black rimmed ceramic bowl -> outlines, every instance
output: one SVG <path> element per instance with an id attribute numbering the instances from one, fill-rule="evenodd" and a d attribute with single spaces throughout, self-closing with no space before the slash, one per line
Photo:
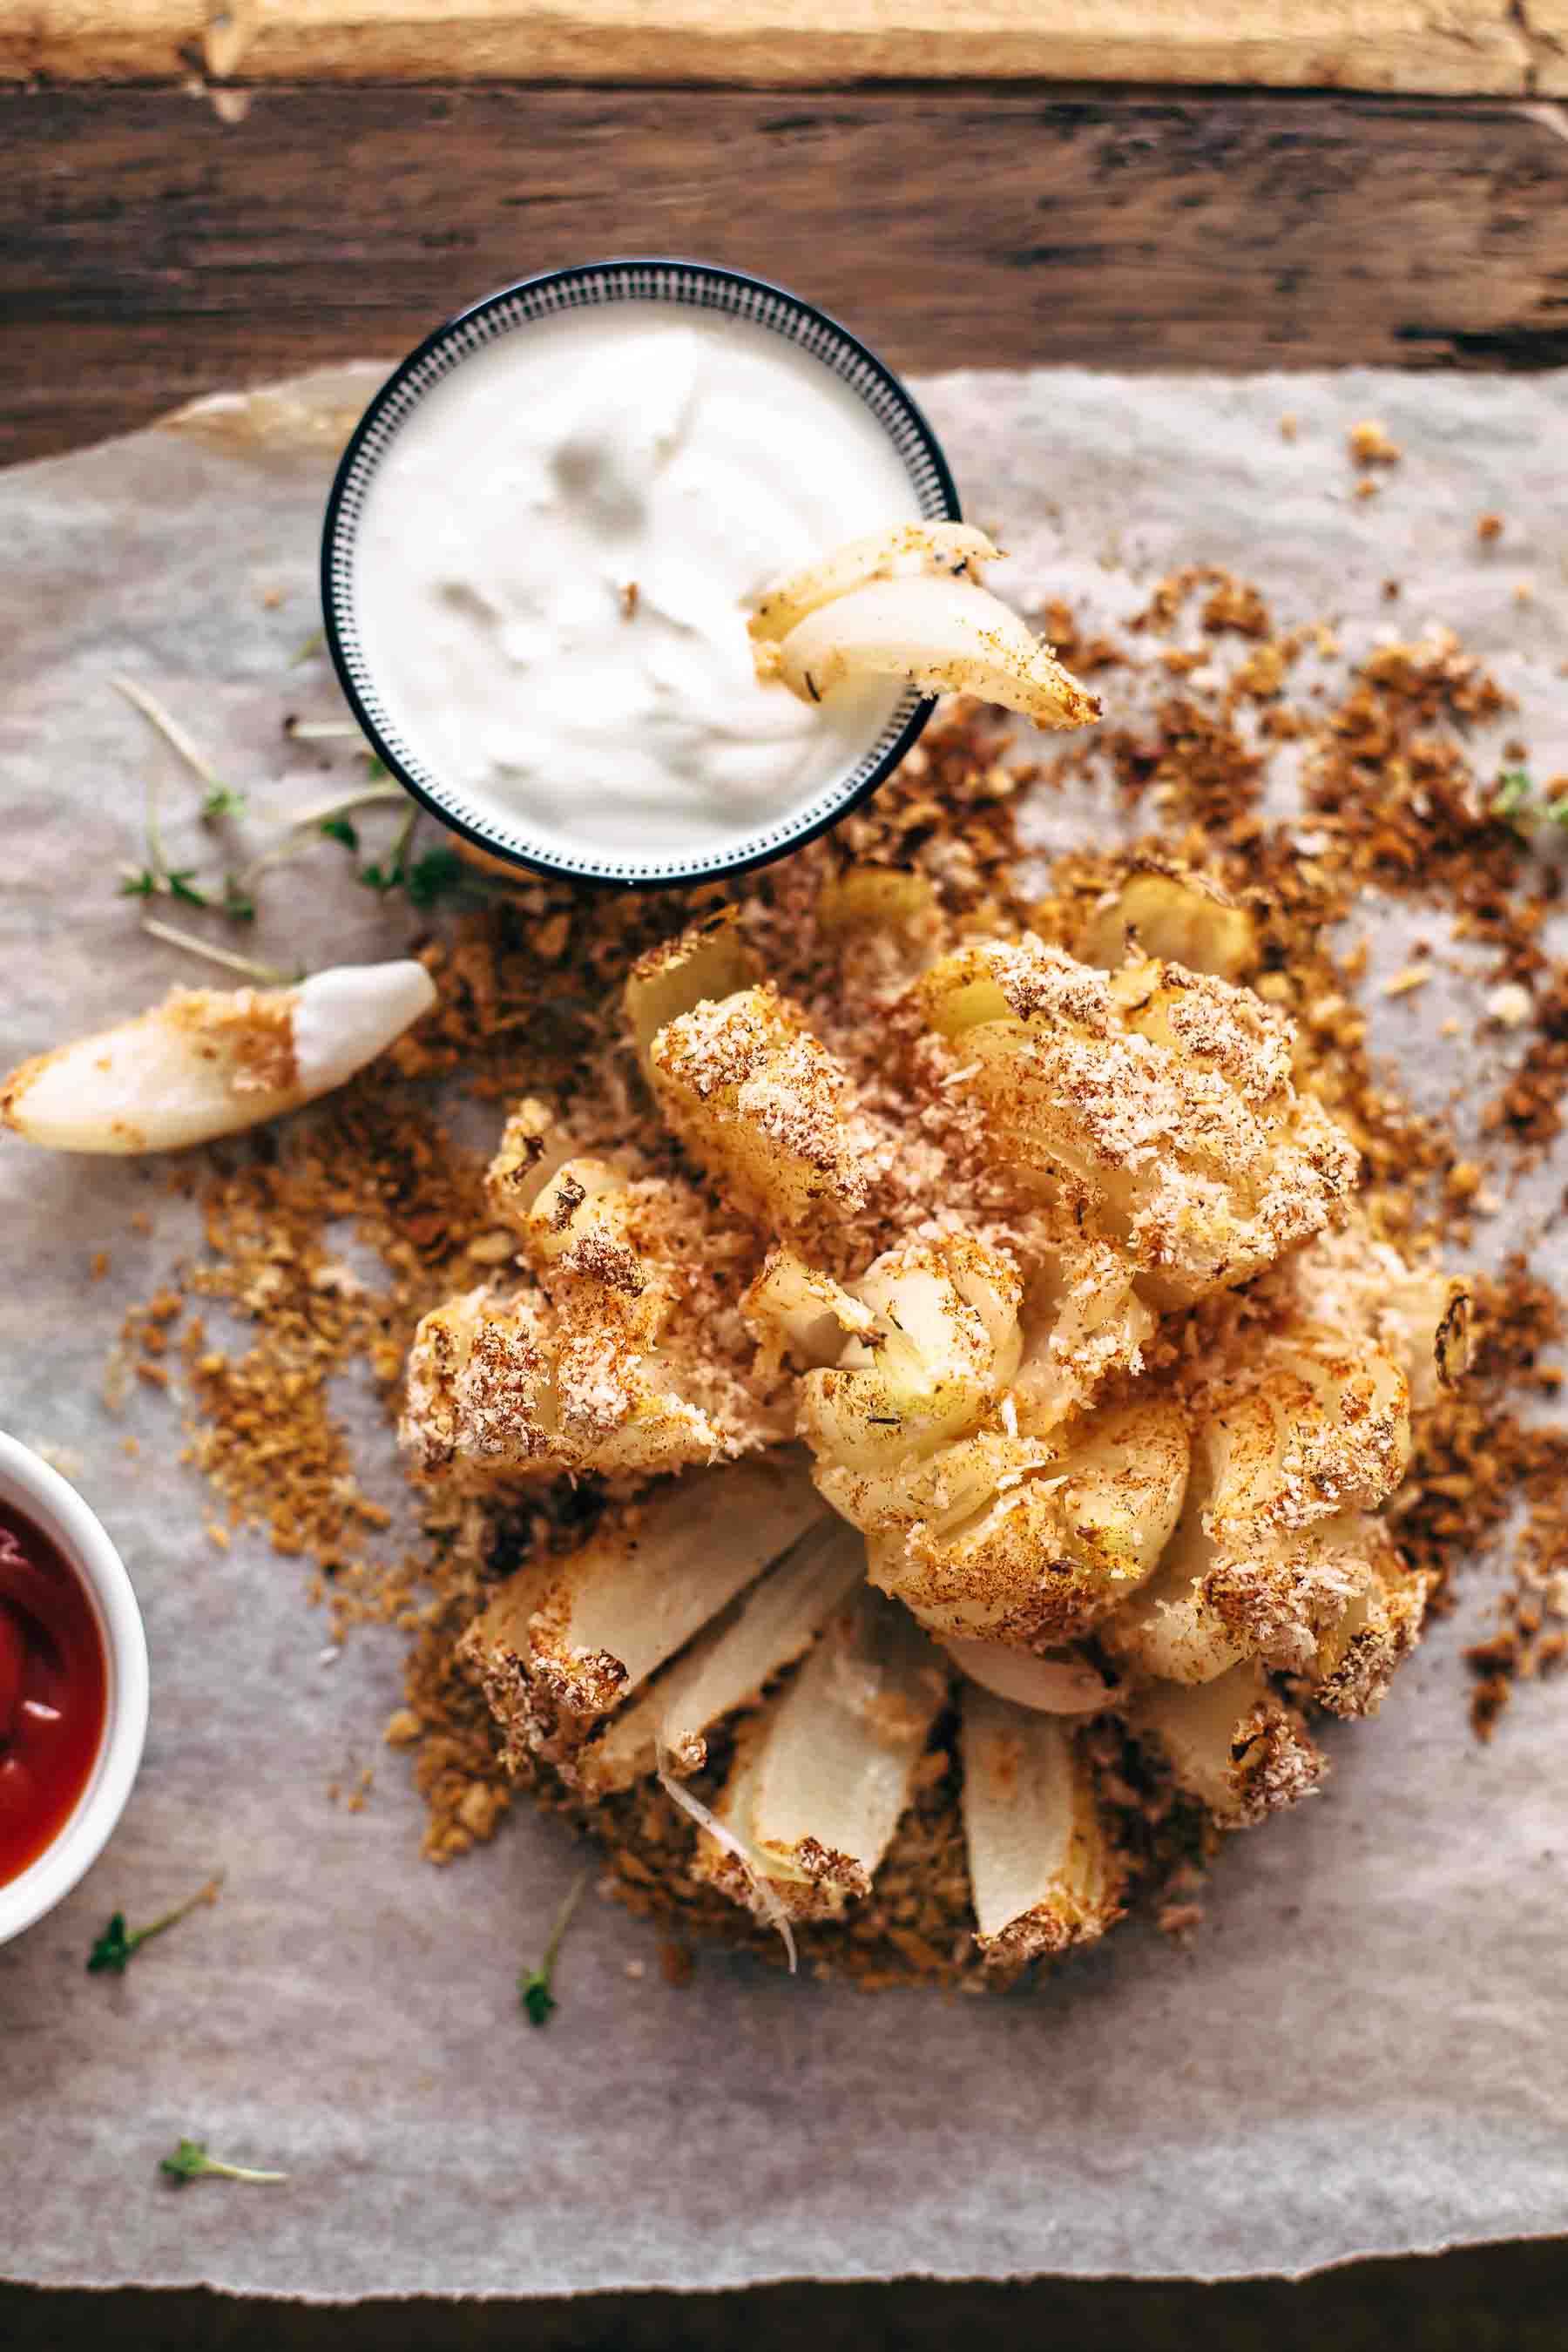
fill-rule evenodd
<path id="1" fill-rule="evenodd" d="M 484 851 L 525 869 L 630 886 L 668 887 L 735 872 L 774 859 L 820 834 L 867 797 L 898 765 L 923 729 L 934 704 L 911 688 L 895 697 L 872 734 L 827 782 L 768 822 L 741 819 L 732 835 L 695 852 L 659 839 L 653 821 L 645 845 L 595 847 L 591 814 L 581 819 L 581 838 L 563 845 L 556 828 L 531 823 L 524 806 L 502 811 L 441 773 L 399 723 L 386 676 L 378 678 L 362 627 L 357 553 L 361 526 L 379 469 L 432 387 L 504 338 L 527 335 L 531 326 L 594 306 L 658 303 L 695 312 L 721 312 L 782 339 L 847 387 L 879 427 L 908 482 L 913 520 L 959 520 L 961 508 L 942 451 L 923 415 L 894 374 L 854 335 L 805 300 L 759 278 L 709 264 L 667 257 L 585 263 L 521 281 L 482 299 L 433 332 L 395 369 L 371 403 L 343 453 L 327 506 L 321 552 L 321 588 L 326 637 L 342 689 L 373 749 L 391 772 L 437 818 Z"/>

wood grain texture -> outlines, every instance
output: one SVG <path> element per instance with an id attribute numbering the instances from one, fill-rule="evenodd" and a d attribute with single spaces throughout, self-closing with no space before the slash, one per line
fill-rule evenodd
<path id="1" fill-rule="evenodd" d="M 1395 2261 L 1363 2262 L 1297 2282 L 1240 2279 L 1209 2286 L 1184 2281 L 1043 2280 L 1002 2283 L 916 2280 L 834 2285 L 801 2283 L 698 2295 L 609 2294 L 563 2301 L 447 2302 L 418 2298 L 327 2307 L 215 2294 L 205 2290 L 77 2293 L 0 2287 L 0 2338 L 8 2352 L 934 2352 L 967 2346 L 1030 2352 L 1036 2347 L 1106 2347 L 1106 2352 L 1562 2352 L 1568 2244 L 1507 2243 Z"/>
<path id="2" fill-rule="evenodd" d="M 692 252 L 779 278 L 845 317 L 902 369 L 1079 362 L 1132 369 L 1339 364 L 1568 364 L 1568 141 L 1521 107 L 1349 98 L 1047 92 L 1001 89 L 800 92 L 282 89 L 258 91 L 242 123 L 224 124 L 203 100 L 162 90 L 0 92 L 5 217 L 0 219 L 0 459 L 43 454 L 132 426 L 189 397 L 350 356 L 396 356 L 444 315 L 498 283 L 573 259 L 627 251 Z"/>
<path id="3" fill-rule="evenodd" d="M 863 78 L 1006 78 L 1321 87 L 1457 94 L 1550 95 L 1568 90 L 1568 0 L 30 0 L 0 13 L 0 76 L 166 80 L 192 69 L 250 80 L 495 80 L 822 85 Z"/>

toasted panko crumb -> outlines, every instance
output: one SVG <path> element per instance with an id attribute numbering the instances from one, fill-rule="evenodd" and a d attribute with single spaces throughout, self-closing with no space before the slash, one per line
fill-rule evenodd
<path id="1" fill-rule="evenodd" d="M 1391 466 L 1400 461 L 1404 453 L 1400 446 L 1394 441 L 1382 422 L 1368 418 L 1352 426 L 1348 437 L 1349 453 L 1358 467 L 1376 465 Z"/>

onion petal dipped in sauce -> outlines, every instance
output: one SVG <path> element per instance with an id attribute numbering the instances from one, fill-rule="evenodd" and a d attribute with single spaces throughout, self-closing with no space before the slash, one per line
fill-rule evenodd
<path id="1" fill-rule="evenodd" d="M 0 1885 L 17 1877 L 50 1845 L 71 1814 L 90 1776 L 106 1717 L 105 1652 L 96 1618 L 83 1585 L 57 1546 L 21 1512 L 0 1503 Z"/>

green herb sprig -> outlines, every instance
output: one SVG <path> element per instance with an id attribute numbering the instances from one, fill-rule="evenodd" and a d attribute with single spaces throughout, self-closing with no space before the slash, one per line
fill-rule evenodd
<path id="1" fill-rule="evenodd" d="M 1486 814 L 1508 825 L 1523 838 L 1542 822 L 1568 831 L 1568 797 L 1539 798 L 1528 772 L 1521 768 L 1501 771 Z"/>
<path id="2" fill-rule="evenodd" d="M 150 773 L 145 788 L 144 864 L 125 869 L 119 885 L 121 895 L 151 902 L 160 898 L 221 916 L 233 924 L 253 924 L 258 915 L 257 884 L 268 869 L 300 856 L 314 835 L 334 840 L 358 859 L 362 843 L 350 812 L 394 803 L 405 812 L 389 856 L 357 867 L 359 884 L 384 898 L 401 890 L 411 907 L 423 912 L 466 886 L 482 896 L 485 887 L 455 850 L 441 846 L 415 856 L 412 845 L 421 812 L 394 781 L 376 753 L 363 751 L 366 781 L 356 789 L 331 794 L 286 818 L 273 842 L 246 865 L 216 877 L 170 864 L 161 831 L 158 780 Z M 202 821 L 216 824 L 247 813 L 247 794 L 225 782 L 183 726 L 136 680 L 115 675 L 112 683 L 207 787 L 199 810 Z M 288 984 L 291 975 L 153 918 L 150 906 L 142 928 L 166 943 L 268 985 Z M 358 728 L 350 720 L 289 720 L 284 732 L 300 740 L 358 737 Z M 310 658 L 318 640 L 300 647 L 297 659 Z"/>
<path id="3" fill-rule="evenodd" d="M 421 811 L 416 806 L 411 809 L 384 864 L 375 861 L 359 869 L 358 879 L 363 886 L 384 897 L 402 888 L 412 906 L 423 910 L 462 884 L 467 876 L 464 862 L 455 850 L 437 848 L 416 859 L 409 855 Z"/>
<path id="4" fill-rule="evenodd" d="M 589 1873 L 586 1869 L 578 1875 L 555 1916 L 541 1963 L 532 1969 L 521 1972 L 518 1980 L 521 2003 L 531 2025 L 543 2028 L 558 2006 L 551 1987 L 563 1939 L 588 1882 Z"/>
<path id="5" fill-rule="evenodd" d="M 221 1870 L 206 1882 L 193 1896 L 145 1927 L 129 1931 L 124 1913 L 116 1911 L 92 1945 L 86 1964 L 88 1972 L 123 1974 L 131 1959 L 143 1945 L 180 1922 L 197 1907 L 216 1902 L 226 1877 Z"/>
<path id="6" fill-rule="evenodd" d="M 285 2172 L 237 2166 L 209 2156 L 205 2143 L 182 2137 L 174 2154 L 161 2158 L 160 2170 L 180 2186 L 207 2175 L 254 2184 L 274 2184 L 285 2182 L 289 2177 Z"/>

